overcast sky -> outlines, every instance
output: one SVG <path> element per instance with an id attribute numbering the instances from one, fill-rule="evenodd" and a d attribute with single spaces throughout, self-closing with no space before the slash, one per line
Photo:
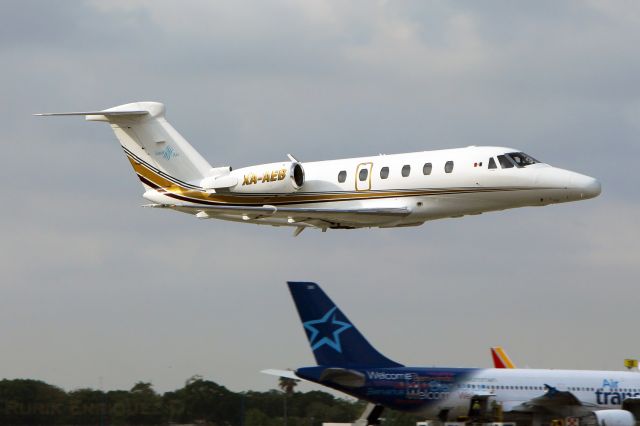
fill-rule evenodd
<path id="1" fill-rule="evenodd" d="M 490 366 L 489 345 L 503 344 L 518 366 L 553 368 L 621 369 L 623 358 L 640 356 L 637 328 L 640 248 L 638 174 L 640 119 L 640 3 L 636 1 L 321 1 L 27 1 L 0 2 L 0 120 L 5 198 L 1 215 L 0 377 L 41 379 L 70 390 L 80 387 L 129 388 L 138 380 L 151 381 L 159 392 L 178 388 L 196 373 L 236 390 L 273 388 L 278 380 L 258 373 L 260 369 L 306 367 L 314 362 L 284 281 L 316 280 L 378 349 L 392 359 L 415 366 Z M 109 127 L 77 118 L 36 118 L 34 112 L 100 109 L 143 99 L 166 103 L 168 120 L 215 166 L 240 166 L 283 160 L 288 152 L 304 161 L 488 144 L 516 147 L 547 163 L 600 178 L 604 193 L 596 200 L 431 222 L 415 229 L 308 231 L 292 239 L 291 230 L 195 219 L 184 214 L 140 208 L 142 190 Z"/>

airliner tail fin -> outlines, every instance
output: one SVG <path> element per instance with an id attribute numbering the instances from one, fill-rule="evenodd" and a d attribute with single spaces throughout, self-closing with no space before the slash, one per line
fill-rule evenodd
<path id="1" fill-rule="evenodd" d="M 309 282 L 288 282 L 289 288 L 318 365 L 340 367 L 373 367 L 384 368 L 397 367 L 401 365 L 385 357 L 375 349 L 324 292 L 317 284 Z"/>
<path id="2" fill-rule="evenodd" d="M 491 347 L 491 353 L 493 362 L 495 368 L 507 368 L 512 369 L 516 367 L 507 354 L 501 346 Z"/>
<path id="3" fill-rule="evenodd" d="M 192 182 L 198 182 L 209 174 L 211 166 L 173 127 L 165 118 L 165 107 L 162 103 L 152 102 L 136 102 L 115 107 L 100 111 L 35 114 L 41 116 L 74 116 L 78 115 L 85 116 L 87 121 L 101 121 L 109 123 L 135 170 L 146 188 L 155 186 L 164 187 L 173 184 L 183 185 Z"/>

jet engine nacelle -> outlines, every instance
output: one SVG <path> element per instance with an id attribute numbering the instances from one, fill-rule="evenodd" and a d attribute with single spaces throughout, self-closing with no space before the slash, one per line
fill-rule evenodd
<path id="1" fill-rule="evenodd" d="M 245 193 L 290 193 L 295 192 L 303 186 L 305 179 L 305 174 L 301 163 L 293 161 L 285 162 L 265 164 L 238 169 L 233 171 L 230 176 L 237 178 L 237 183 L 232 187 L 228 189 L 232 192 Z"/>
<path id="2" fill-rule="evenodd" d="M 595 411 L 594 414 L 598 426 L 635 426 L 636 423 L 634 415 L 630 412 L 625 410 L 615 409 L 609 409 L 605 410 Z"/>

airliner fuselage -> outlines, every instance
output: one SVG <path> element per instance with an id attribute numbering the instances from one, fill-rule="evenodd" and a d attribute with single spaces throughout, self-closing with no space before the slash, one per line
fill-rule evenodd
<path id="1" fill-rule="evenodd" d="M 624 401 L 640 399 L 640 376 L 637 372 L 611 371 L 521 369 L 439 368 L 400 367 L 396 368 L 349 368 L 350 374 L 361 374 L 363 382 L 352 387 L 348 384 L 356 384 L 351 377 L 351 383 L 338 383 L 334 380 L 323 381 L 322 376 L 327 367 L 309 367 L 296 370 L 296 376 L 326 385 L 361 399 L 390 408 L 417 413 L 429 419 L 447 418 L 451 420 L 469 415 L 472 399 L 477 398 L 499 403 L 505 413 L 522 414 L 535 412 L 545 405 L 545 398 L 549 399 L 547 409 L 564 416 L 584 416 L 598 410 L 621 409 Z M 551 388 L 556 393 L 563 393 L 576 399 L 574 405 L 565 400 L 554 404 L 553 397 L 548 397 Z"/>

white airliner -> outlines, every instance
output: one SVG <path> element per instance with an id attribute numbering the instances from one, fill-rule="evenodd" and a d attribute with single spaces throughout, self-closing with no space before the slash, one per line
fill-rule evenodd
<path id="1" fill-rule="evenodd" d="M 144 198 L 152 202 L 149 207 L 167 208 L 194 215 L 198 218 L 211 218 L 268 225 L 296 227 L 296 235 L 307 227 L 327 229 L 416 226 L 430 220 L 468 215 L 519 207 L 544 205 L 588 199 L 600 195 L 601 187 L 597 179 L 542 163 L 517 149 L 473 146 L 463 148 L 302 163 L 289 154 L 287 161 L 251 166 L 234 170 L 229 166 L 213 167 L 165 120 L 165 105 L 155 102 L 136 102 L 101 111 L 36 114 L 41 115 L 83 115 L 90 121 L 102 121 L 110 124 L 145 189 Z"/>
<path id="2" fill-rule="evenodd" d="M 343 392 L 371 403 L 367 419 L 369 424 L 375 424 L 383 409 L 387 408 L 419 414 L 430 420 L 450 421 L 462 418 L 473 421 L 491 421 L 493 406 L 500 405 L 505 419 L 532 422 L 534 426 L 553 419 L 576 417 L 601 426 L 635 426 L 635 420 L 640 412 L 640 376 L 639 372 L 497 368 L 461 368 L 405 366 L 384 356 L 373 347 L 339 308 L 317 284 L 309 282 L 288 282 L 289 288 L 313 353 L 317 365 L 290 370 L 264 370 L 267 374 L 311 381 Z"/>

